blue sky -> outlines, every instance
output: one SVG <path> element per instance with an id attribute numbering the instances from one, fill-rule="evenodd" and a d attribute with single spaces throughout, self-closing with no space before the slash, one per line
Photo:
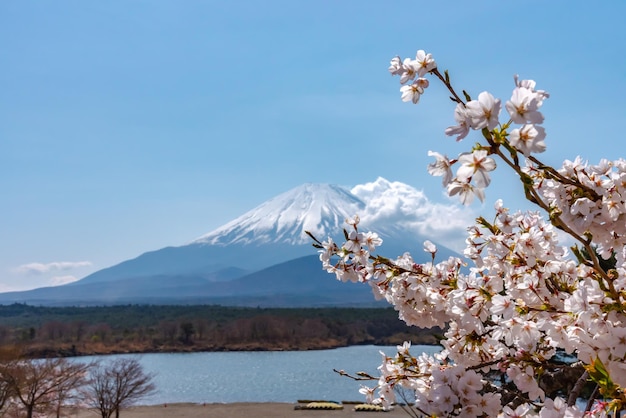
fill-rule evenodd
<path id="1" fill-rule="evenodd" d="M 453 106 L 442 87 L 433 82 L 418 106 L 401 103 L 398 80 L 386 72 L 392 56 L 413 56 L 418 48 L 432 52 L 441 69 L 449 69 L 454 85 L 475 95 L 486 89 L 505 101 L 510 97 L 514 74 L 534 80 L 552 96 L 544 105 L 547 151 L 541 158 L 554 165 L 580 154 L 591 161 L 626 156 L 622 126 L 626 113 L 626 50 L 623 31 L 624 2 L 542 1 L 424 2 L 300 1 L 53 1 L 0 2 L 0 291 L 36 287 L 71 280 L 154 249 L 187 242 L 231 220 L 275 195 L 309 181 L 353 186 L 375 180 L 379 176 L 421 188 L 433 202 L 449 202 L 441 192 L 440 179 L 427 176 L 428 149 L 454 155 L 471 147 L 472 137 L 458 144 L 442 133 L 453 121 Z M 512 208 L 523 207 L 514 178 L 500 169 L 487 193 L 486 213 L 499 196 Z"/>

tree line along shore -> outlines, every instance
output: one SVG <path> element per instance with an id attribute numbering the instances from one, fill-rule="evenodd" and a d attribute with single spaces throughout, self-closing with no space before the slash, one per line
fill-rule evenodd
<path id="1" fill-rule="evenodd" d="M 398 319 L 398 313 L 391 308 L 263 308 L 229 307 L 210 305 L 134 305 L 87 307 L 46 307 L 21 304 L 0 305 L 0 347 L 19 347 L 26 357 L 58 357 L 123 353 L 216 351 L 297 350 L 321 349 L 363 344 L 394 345 L 409 339 L 414 344 L 437 344 L 441 333 L 440 329 L 426 330 L 409 327 Z"/>

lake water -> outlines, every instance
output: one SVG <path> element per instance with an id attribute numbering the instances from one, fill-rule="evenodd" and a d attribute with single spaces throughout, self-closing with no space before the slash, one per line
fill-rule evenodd
<path id="1" fill-rule="evenodd" d="M 146 372 L 154 374 L 157 391 L 154 395 L 144 398 L 141 403 L 147 405 L 163 403 L 189 402 L 194 403 L 265 402 L 294 402 L 300 399 L 351 400 L 363 401 L 364 397 L 358 391 L 362 382 L 357 382 L 333 372 L 333 368 L 352 373 L 363 371 L 375 374 L 381 361 L 380 350 L 389 355 L 395 354 L 396 347 L 369 346 L 347 347 L 329 350 L 266 352 L 219 352 L 139 354 L 81 357 L 77 361 L 101 360 L 105 362 L 121 357 L 138 358 Z M 441 349 L 436 346 L 413 346 L 411 352 L 415 357 L 422 352 L 435 353 Z"/>

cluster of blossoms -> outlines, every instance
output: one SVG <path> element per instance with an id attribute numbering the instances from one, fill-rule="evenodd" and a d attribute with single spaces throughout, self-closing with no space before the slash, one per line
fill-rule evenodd
<path id="1" fill-rule="evenodd" d="M 547 92 L 535 89 L 535 82 L 531 80 L 520 80 L 515 76 L 515 86 L 510 99 L 505 105 L 510 118 L 506 124 L 500 126 L 501 101 L 488 92 L 481 92 L 476 100 L 463 101 L 454 93 L 453 99 L 458 103 L 453 113 L 457 125 L 445 129 L 446 136 L 455 136 L 458 142 L 466 137 L 471 130 L 495 130 L 499 140 L 506 138 L 508 145 L 525 156 L 535 153 L 543 152 L 546 148 L 544 140 L 546 135 L 545 130 L 540 124 L 545 120 L 539 109 L 549 96 Z M 443 176 L 443 184 L 450 196 L 459 195 L 464 203 L 469 204 L 475 196 L 484 201 L 484 190 L 490 183 L 489 173 L 496 168 L 495 160 L 489 156 L 490 149 L 479 148 L 459 155 L 456 159 L 449 159 L 444 155 L 434 152 L 429 153 L 437 159 L 428 169 L 432 175 Z M 437 69 L 436 64 L 431 55 L 419 50 L 414 61 L 408 58 L 403 61 L 398 57 L 392 58 L 389 70 L 391 74 L 400 76 L 402 100 L 417 103 L 430 81 L 423 77 L 428 73 L 436 75 L 450 87 L 448 75 L 442 76 Z M 459 167 L 453 177 L 452 166 L 457 163 Z M 506 130 L 514 124 L 520 125 L 509 132 Z M 414 79 L 412 85 L 405 84 Z"/>
<path id="2" fill-rule="evenodd" d="M 626 160 L 604 161 L 594 167 L 576 159 L 557 170 L 543 164 L 532 155 L 545 151 L 543 117 L 539 110 L 548 93 L 535 89 L 535 81 L 515 79 L 515 89 L 505 107 L 510 117 L 506 123 L 499 122 L 500 100 L 483 91 L 476 100 L 461 100 L 450 84 L 449 77 L 440 74 L 431 55 L 419 50 L 415 60 L 393 58 L 389 71 L 401 77 L 403 100 L 417 103 L 428 83 L 423 76 L 433 73 L 450 89 L 457 104 L 454 114 L 457 124 L 445 131 L 461 140 L 473 129 L 480 130 L 486 142 L 453 160 L 432 151 L 437 161 L 428 167 L 431 175 L 441 175 L 450 195 L 459 194 L 465 204 L 475 195 L 484 199 L 483 189 L 490 184 L 489 172 L 497 168 L 493 156 L 503 161 L 519 175 L 528 198 L 548 214 L 548 221 L 538 212 L 510 212 L 498 199 L 493 219 L 478 218 L 476 224 L 469 228 L 464 255 L 473 264 L 468 269 L 462 259 L 454 257 L 435 263 L 437 247 L 428 241 L 423 249 L 432 255 L 432 262 L 418 263 L 407 253 L 393 260 L 373 254 L 382 241 L 375 233 L 359 231 L 359 217 L 350 220 L 345 243 L 338 245 L 333 240 L 317 241 L 323 268 L 343 281 L 358 281 L 370 284 L 376 296 L 388 300 L 407 324 L 422 327 L 439 327 L 445 330 L 442 352 L 436 356 L 411 356 L 409 343 L 399 347 L 396 357 L 384 356 L 376 388 L 363 388 L 370 401 L 388 406 L 395 402 L 397 390 L 410 391 L 416 416 L 511 417 L 565 417 L 602 416 L 626 407 Z M 597 386 L 586 407 L 576 404 L 583 387 L 591 379 Z M 570 251 L 559 243 L 557 229 L 564 231 L 578 242 Z M 450 168 L 459 163 L 455 176 Z M 525 164 L 521 166 L 519 154 L 524 155 Z"/>
<path id="3" fill-rule="evenodd" d="M 467 371 L 461 366 L 440 367 L 441 361 L 445 359 L 441 355 L 431 356 L 424 354 L 416 358 L 410 355 L 410 342 L 397 347 L 398 352 L 394 358 L 383 355 L 382 373 L 379 379 L 379 400 L 388 406 L 395 398 L 395 389 L 401 388 L 405 391 L 410 391 L 415 394 L 415 402 L 420 411 L 430 416 L 445 416 L 456 410 L 460 411 L 461 416 L 496 416 L 501 408 L 501 395 L 493 392 L 481 393 L 484 385 L 481 376 L 475 371 Z M 360 391 L 365 394 L 369 402 L 374 402 L 374 391 L 370 388 L 365 387 Z M 390 384 L 389 376 L 393 376 L 394 383 Z"/>
<path id="4" fill-rule="evenodd" d="M 614 255 L 617 259 L 617 265 L 622 265 L 626 259 L 626 188 L 626 161 L 622 159 L 613 161 L 603 160 L 598 165 L 588 165 L 579 158 L 574 161 L 566 161 L 558 172 L 546 172 L 536 165 L 530 164 L 523 170 L 534 180 L 534 188 L 538 190 L 553 214 L 558 214 L 563 223 L 567 224 L 573 232 L 580 236 L 591 236 L 599 254 L 605 259 Z"/>
<path id="5" fill-rule="evenodd" d="M 424 91 L 429 85 L 429 81 L 424 77 L 427 73 L 436 68 L 436 63 L 432 58 L 431 54 L 426 54 L 423 50 L 419 50 L 416 55 L 416 59 L 407 58 L 402 61 L 399 56 L 392 58 L 389 70 L 393 75 L 399 75 L 401 84 L 404 84 L 401 88 L 402 100 L 406 102 L 410 101 L 417 104 Z M 411 81 L 411 84 L 405 84 Z"/>

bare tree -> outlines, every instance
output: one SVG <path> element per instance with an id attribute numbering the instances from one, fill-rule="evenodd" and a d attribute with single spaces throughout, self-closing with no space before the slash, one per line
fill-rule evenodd
<path id="1" fill-rule="evenodd" d="M 143 397 L 153 392 L 155 388 L 152 375 L 145 373 L 140 363 L 136 359 L 122 358 L 105 365 L 100 365 L 93 370 L 87 387 L 88 401 L 91 407 L 99 412 L 103 418 L 110 418 L 115 412 L 115 417 L 119 418 L 120 410 L 131 405 Z"/>
<path id="2" fill-rule="evenodd" d="M 0 417 L 4 417 L 7 413 L 7 409 L 11 406 L 13 398 L 13 391 L 11 383 L 11 379 L 7 371 L 11 369 L 12 364 L 20 357 L 21 353 L 19 349 L 12 347 L 2 346 L 0 349 Z"/>
<path id="3" fill-rule="evenodd" d="M 54 412 L 59 416 L 61 406 L 83 383 L 89 364 L 72 363 L 65 359 L 58 358 L 56 359 L 34 360 L 18 360 L 3 364 L 2 369 L 3 380 L 8 392 L 17 403 L 23 405 L 26 418 L 32 418 L 35 412 L 47 413 Z"/>
<path id="4" fill-rule="evenodd" d="M 12 395 L 11 390 L 9 383 L 5 377 L 5 376 L 0 369 L 0 416 L 4 416 L 4 411 L 6 407 L 8 407 Z"/>
<path id="5" fill-rule="evenodd" d="M 58 369 L 58 373 L 65 375 L 65 379 L 58 382 L 56 389 L 51 393 L 50 400 L 56 418 L 60 418 L 62 407 L 70 404 L 74 404 L 79 397 L 80 390 L 86 382 L 86 378 L 88 371 L 93 365 L 93 363 L 87 364 L 79 364 L 66 362 L 63 366 Z"/>

